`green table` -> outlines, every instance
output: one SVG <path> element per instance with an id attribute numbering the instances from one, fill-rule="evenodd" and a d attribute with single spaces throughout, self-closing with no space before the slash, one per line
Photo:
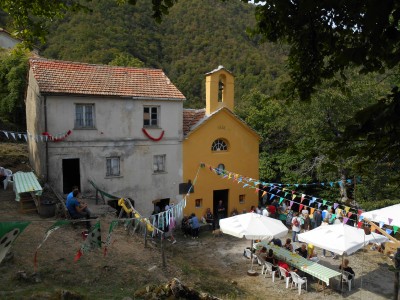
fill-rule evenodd
<path id="1" fill-rule="evenodd" d="M 287 263 L 304 272 L 326 283 L 327 286 L 329 286 L 329 282 L 331 278 L 342 275 L 341 273 L 317 263 L 306 259 L 296 253 L 292 253 L 284 248 L 274 245 L 271 245 L 264 242 L 260 242 L 259 245 L 273 250 L 275 256 L 279 259 L 286 260 Z"/>
<path id="2" fill-rule="evenodd" d="M 23 193 L 30 193 L 35 195 L 36 196 L 41 196 L 43 190 L 36 177 L 34 173 L 32 172 L 18 172 L 14 174 L 13 175 L 13 181 L 14 191 L 16 195 L 16 201 L 20 201 L 20 195 Z"/>

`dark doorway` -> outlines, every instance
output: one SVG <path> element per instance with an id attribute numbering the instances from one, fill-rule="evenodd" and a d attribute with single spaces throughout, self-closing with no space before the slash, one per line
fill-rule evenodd
<path id="1" fill-rule="evenodd" d="M 80 166 L 79 159 L 63 159 L 62 161 L 63 183 L 63 193 L 66 194 L 70 193 L 72 191 L 72 187 L 77 186 L 80 190 Z"/>
<path id="2" fill-rule="evenodd" d="M 154 211 L 157 212 L 156 206 L 160 207 L 159 208 L 160 213 L 161 212 L 165 210 L 166 205 L 169 205 L 170 201 L 170 198 L 166 198 L 162 199 L 158 199 L 153 201 L 154 207 Z"/>
<path id="3" fill-rule="evenodd" d="M 213 211 L 216 216 L 217 212 L 217 208 L 219 203 L 219 200 L 222 200 L 224 207 L 226 208 L 225 215 L 224 217 L 228 217 L 228 213 L 229 209 L 228 204 L 228 196 L 229 190 L 227 189 L 223 189 L 225 190 L 214 190 L 213 193 Z"/>

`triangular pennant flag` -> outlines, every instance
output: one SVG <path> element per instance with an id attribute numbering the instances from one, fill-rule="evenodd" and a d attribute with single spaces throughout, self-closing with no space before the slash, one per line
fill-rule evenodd
<path id="1" fill-rule="evenodd" d="M 343 219 L 343 223 L 346 224 L 349 219 L 350 218 L 344 217 Z"/>
<path id="2" fill-rule="evenodd" d="M 104 256 L 106 256 L 108 251 L 108 249 L 111 245 L 112 239 L 112 233 L 114 229 L 118 224 L 118 222 L 117 220 L 113 220 L 110 224 L 109 230 L 105 243 L 104 252 Z"/>
<path id="3" fill-rule="evenodd" d="M 330 211 L 331 210 L 331 206 L 328 206 L 327 210 Z"/>
<path id="4" fill-rule="evenodd" d="M 267 193 L 268 192 L 264 191 L 263 190 L 262 197 L 266 195 Z"/>
<path id="5" fill-rule="evenodd" d="M 388 229 L 386 229 L 386 233 L 388 233 L 390 235 L 392 232 L 392 230 Z"/>
<path id="6" fill-rule="evenodd" d="M 38 246 L 35 252 L 34 259 L 34 264 L 35 270 L 37 267 L 37 257 L 38 251 L 51 234 L 62 226 L 66 224 L 69 224 L 69 221 L 65 220 L 58 220 L 60 221 L 56 221 L 52 226 L 48 228 L 42 241 Z"/>
<path id="7" fill-rule="evenodd" d="M 351 184 L 352 183 L 352 179 L 347 179 L 347 183 Z"/>
<path id="8" fill-rule="evenodd" d="M 333 186 L 333 182 L 331 182 L 329 183 L 332 188 Z"/>
<path id="9" fill-rule="evenodd" d="M 326 205 L 327 201 L 328 200 L 323 200 L 322 204 L 323 202 L 323 205 Z"/>
<path id="10" fill-rule="evenodd" d="M 375 225 L 376 224 L 371 224 L 370 229 L 371 232 L 375 232 L 377 228 Z"/>
<path id="11" fill-rule="evenodd" d="M 301 211 L 304 206 L 305 205 L 301 204 L 299 206 L 299 212 L 301 212 Z"/>
<path id="12" fill-rule="evenodd" d="M 318 207 L 319 209 L 322 204 L 320 203 L 318 203 Z"/>
<path id="13" fill-rule="evenodd" d="M 360 209 L 358 211 L 358 215 L 361 215 L 363 211 Z"/>
<path id="14" fill-rule="evenodd" d="M 100 221 L 98 221 L 93 228 L 88 234 L 87 238 L 78 251 L 74 259 L 75 262 L 78 261 L 83 254 L 96 248 L 101 248 L 101 234 Z M 160 218 L 158 219 L 162 219 L 164 218 Z"/>
<path id="15" fill-rule="evenodd" d="M 299 187 L 299 184 L 293 184 L 297 187 Z"/>
<path id="16" fill-rule="evenodd" d="M 279 204 L 281 204 L 284 199 L 283 197 L 280 197 Z"/>
<path id="17" fill-rule="evenodd" d="M 296 194 L 293 194 L 292 196 L 292 200 L 294 200 L 296 198 Z"/>
<path id="18" fill-rule="evenodd" d="M 21 139 L 22 138 L 22 134 L 18 134 L 18 138 Z"/>
<path id="19" fill-rule="evenodd" d="M 393 226 L 393 230 L 395 234 L 396 234 L 399 228 L 398 226 Z"/>
<path id="20" fill-rule="evenodd" d="M 293 203 L 293 201 L 290 201 L 290 207 L 292 207 Z"/>
<path id="21" fill-rule="evenodd" d="M 25 141 L 29 140 L 28 139 L 26 134 L 23 134 Z"/>
<path id="22" fill-rule="evenodd" d="M 271 194 L 270 200 L 272 200 L 275 196 L 275 194 Z"/>
<path id="23" fill-rule="evenodd" d="M 248 185 L 249 187 L 249 184 L 245 184 L 244 186 L 243 184 L 243 188 L 247 187 Z"/>
<path id="24" fill-rule="evenodd" d="M 336 211 L 338 215 L 341 215 L 342 213 L 342 209 L 338 208 Z"/>
<path id="25" fill-rule="evenodd" d="M 302 194 L 301 197 L 301 204 L 304 200 L 305 194 Z"/>
<path id="26" fill-rule="evenodd" d="M 335 219 L 336 218 L 336 214 L 332 214 L 330 221 L 331 219 L 331 221 Z"/>
<path id="27" fill-rule="evenodd" d="M 357 225 L 358 228 L 361 228 L 362 224 L 362 222 L 358 222 Z"/>
<path id="28" fill-rule="evenodd" d="M 286 197 L 288 193 L 289 192 L 285 192 L 284 197 Z"/>
<path id="29" fill-rule="evenodd" d="M 6 136 L 9 140 L 8 133 L 7 131 L 3 131 L 3 132 Z"/>
<path id="30" fill-rule="evenodd" d="M 364 218 L 364 216 L 359 216 L 359 221 L 362 221 Z"/>
<path id="31" fill-rule="evenodd" d="M 312 197 L 312 198 L 309 203 L 309 205 L 310 205 L 316 201 L 316 197 Z"/>
<path id="32" fill-rule="evenodd" d="M 334 208 L 336 211 L 336 207 L 337 208 L 339 204 L 338 203 L 334 203 Z"/>
<path id="33" fill-rule="evenodd" d="M 345 206 L 346 215 L 349 211 L 350 209 L 350 207 L 349 206 Z"/>
<path id="34" fill-rule="evenodd" d="M 321 186 L 324 186 L 325 184 L 326 183 L 321 183 Z"/>
<path id="35" fill-rule="evenodd" d="M 310 209 L 310 213 L 312 216 L 315 210 L 315 208 L 311 207 Z"/>
<path id="36" fill-rule="evenodd" d="M 379 227 L 382 228 L 384 224 L 384 222 L 382 221 L 379 222 Z"/>
<path id="37" fill-rule="evenodd" d="M 347 215 L 349 218 L 352 216 L 352 212 L 348 212 Z"/>
<path id="38" fill-rule="evenodd" d="M 11 135 L 14 139 L 15 140 L 16 140 L 15 133 L 12 132 L 10 133 Z"/>
<path id="39" fill-rule="evenodd" d="M 13 243 L 19 235 L 30 223 L 31 222 L 26 222 L 18 221 L 16 222 L 0 222 L 0 242 L 1 240 L 0 247 L 0 264 L 9 251 Z"/>
<path id="40" fill-rule="evenodd" d="M 255 192 L 257 195 L 260 189 L 259 188 L 255 188 Z M 253 187 L 252 186 L 252 188 L 253 188 Z"/>
<path id="41" fill-rule="evenodd" d="M 388 218 L 388 224 L 391 225 L 391 224 L 393 220 L 394 219 Z"/>

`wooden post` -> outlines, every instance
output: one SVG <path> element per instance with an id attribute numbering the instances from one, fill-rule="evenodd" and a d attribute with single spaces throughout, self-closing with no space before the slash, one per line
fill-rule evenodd
<path id="1" fill-rule="evenodd" d="M 161 245 L 162 259 L 162 263 L 164 269 L 166 266 L 165 254 L 164 247 L 164 232 L 162 232 L 161 237 Z"/>
<path id="2" fill-rule="evenodd" d="M 395 275 L 394 288 L 394 298 L 392 299 L 396 300 L 400 299 L 398 298 L 399 294 L 399 286 L 400 288 L 399 279 L 399 271 L 395 271 Z"/>
<path id="3" fill-rule="evenodd" d="M 144 238 L 144 243 L 146 249 L 147 247 L 147 224 L 145 223 Z"/>

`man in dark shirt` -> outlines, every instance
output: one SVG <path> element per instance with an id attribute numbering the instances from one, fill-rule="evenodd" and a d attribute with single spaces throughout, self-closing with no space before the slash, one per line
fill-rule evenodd
<path id="1" fill-rule="evenodd" d="M 305 258 L 307 258 L 308 254 L 308 253 L 307 249 L 306 244 L 302 244 L 301 247 L 296 250 L 297 253 L 301 256 Z"/>

